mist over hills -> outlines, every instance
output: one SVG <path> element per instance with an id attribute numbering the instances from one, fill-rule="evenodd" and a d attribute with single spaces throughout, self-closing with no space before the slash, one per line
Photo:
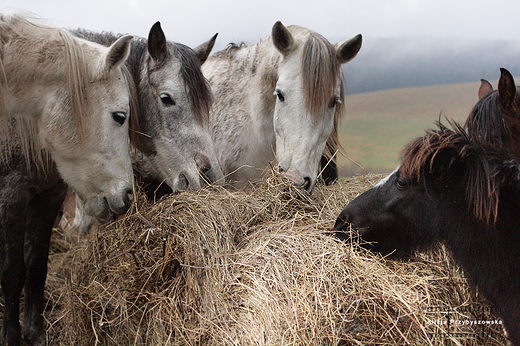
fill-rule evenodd
<path id="1" fill-rule="evenodd" d="M 352 94 L 396 88 L 413 87 L 459 83 L 478 81 L 482 78 L 490 80 L 496 80 L 500 77 L 499 67 L 505 67 L 516 77 L 520 77 L 520 41 L 477 40 L 471 39 L 437 38 L 364 38 L 363 47 L 356 58 L 344 66 L 344 71 L 347 84 L 347 93 Z"/>

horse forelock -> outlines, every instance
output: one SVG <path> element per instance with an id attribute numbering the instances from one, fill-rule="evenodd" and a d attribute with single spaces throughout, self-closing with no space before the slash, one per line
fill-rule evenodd
<path id="1" fill-rule="evenodd" d="M 337 58 L 334 46 L 326 39 L 322 36 L 314 32 L 310 32 L 303 46 L 302 69 L 302 75 L 303 89 L 305 96 L 306 109 L 313 114 L 319 114 L 330 105 L 332 99 L 335 95 L 338 84 L 338 80 L 342 84 L 341 65 Z M 337 108 L 342 108 L 343 102 L 337 104 Z M 338 113 L 340 114 L 341 109 L 337 109 Z M 343 100 L 343 92 L 340 96 Z"/>
<path id="2" fill-rule="evenodd" d="M 176 43 L 175 46 L 175 52 L 181 63 L 181 69 L 180 71 L 188 92 L 189 101 L 193 112 L 201 123 L 207 123 L 209 120 L 209 114 L 213 100 L 213 96 L 210 87 L 209 83 L 204 76 L 200 67 L 200 63 L 192 49 L 182 44 Z"/>
<path id="3" fill-rule="evenodd" d="M 68 96 L 73 120 L 79 131 L 82 142 L 85 136 L 85 124 L 83 120 L 86 117 L 88 104 L 88 90 L 91 78 L 88 72 L 84 54 L 79 42 L 69 33 L 63 30 L 61 30 L 60 35 L 65 45 L 66 53 L 67 78 Z"/>
<path id="4" fill-rule="evenodd" d="M 192 111 L 200 122 L 205 123 L 209 120 L 209 113 L 213 100 L 213 96 L 208 82 L 202 73 L 199 62 L 192 49 L 180 43 L 168 43 L 170 56 L 179 59 L 181 65 L 180 70 L 181 75 L 186 88 L 189 102 Z M 145 39 L 135 38 L 128 60 L 128 66 L 134 78 L 139 78 L 147 50 L 147 42 Z M 152 70 L 160 69 L 165 65 L 166 61 L 161 64 L 155 65 Z M 139 81 L 136 79 L 136 85 L 139 89 Z M 138 94 L 141 91 L 137 90 Z"/>
<path id="5" fill-rule="evenodd" d="M 418 138 L 405 147 L 401 153 L 400 175 L 407 180 L 416 181 L 423 185 L 427 191 L 431 187 L 432 181 L 447 182 L 449 176 L 453 174 L 461 174 L 460 179 L 451 181 L 462 181 L 461 185 L 465 192 L 465 196 L 468 206 L 476 218 L 487 223 L 496 222 L 498 215 L 498 209 L 501 183 L 500 176 L 500 163 L 510 159 L 509 152 L 492 147 L 487 143 L 471 138 L 461 126 L 454 124 L 455 129 L 451 130 L 439 124 L 440 130 L 428 130 L 425 136 Z M 455 162 L 463 162 L 463 172 L 453 169 Z M 445 184 L 439 184 L 439 188 L 446 188 Z"/>
<path id="6" fill-rule="evenodd" d="M 130 115 L 129 128 L 129 135 L 131 143 L 136 147 L 140 147 L 142 139 L 142 130 L 140 124 L 140 116 L 138 100 L 138 93 L 135 81 L 129 68 L 125 66 L 121 66 L 122 72 L 129 90 L 130 98 L 129 110 Z"/>

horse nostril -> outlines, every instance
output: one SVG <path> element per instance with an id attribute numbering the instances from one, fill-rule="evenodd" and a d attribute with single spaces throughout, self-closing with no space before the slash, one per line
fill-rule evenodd
<path id="1" fill-rule="evenodd" d="M 207 174 L 211 169 L 211 165 L 206 165 L 202 167 L 201 166 L 200 172 L 203 174 Z"/>
<path id="2" fill-rule="evenodd" d="M 279 173 L 284 173 L 285 171 L 285 170 L 282 166 L 278 166 L 278 169 Z"/>
<path id="3" fill-rule="evenodd" d="M 202 180 L 208 183 L 212 183 L 213 181 L 212 177 L 211 179 L 211 174 L 209 174 L 212 169 L 212 166 L 209 164 L 202 166 L 199 170 Z"/>
<path id="4" fill-rule="evenodd" d="M 125 196 L 125 202 L 127 202 L 127 204 L 131 204 L 133 202 L 134 198 L 133 190 L 131 189 L 127 189 L 124 196 Z"/>
<path id="5" fill-rule="evenodd" d="M 311 185 L 311 178 L 309 177 L 304 177 L 303 180 L 304 180 L 303 185 L 304 188 L 309 189 Z"/>
<path id="6" fill-rule="evenodd" d="M 189 181 L 187 177 L 184 173 L 182 173 L 179 175 L 179 179 L 178 188 L 180 191 L 184 191 L 188 190 L 189 186 Z"/>

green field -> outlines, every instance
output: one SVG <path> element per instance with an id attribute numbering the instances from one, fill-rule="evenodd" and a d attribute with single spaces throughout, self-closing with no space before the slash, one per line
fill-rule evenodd
<path id="1" fill-rule="evenodd" d="M 372 172 L 382 173 L 392 171 L 398 163 L 399 152 L 405 144 L 414 138 L 423 134 L 425 129 L 433 127 L 434 120 L 452 118 L 459 122 L 464 122 L 467 116 L 478 99 L 477 94 L 480 82 L 469 83 L 415 88 L 397 89 L 352 95 L 348 95 L 346 99 L 347 114 L 341 125 L 339 133 L 340 141 L 345 151 L 345 155 L 339 154 L 338 159 L 340 176 L 348 176 L 356 174 Z"/>

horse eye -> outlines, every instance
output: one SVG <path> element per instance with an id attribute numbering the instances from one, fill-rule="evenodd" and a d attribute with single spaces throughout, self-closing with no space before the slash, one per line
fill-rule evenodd
<path id="1" fill-rule="evenodd" d="M 399 178 L 396 179 L 395 183 L 398 189 L 402 190 L 407 188 L 408 184 L 407 183 L 404 179 L 399 177 Z"/>
<path id="2" fill-rule="evenodd" d="M 341 103 L 341 100 L 339 96 L 334 96 L 331 100 L 330 105 L 329 103 L 329 108 L 333 108 L 337 106 L 337 104 Z"/>
<path id="3" fill-rule="evenodd" d="M 163 94 L 160 94 L 160 99 L 163 104 L 169 106 L 176 105 L 176 103 L 172 98 L 171 96 L 165 93 L 161 93 Z"/>
<path id="4" fill-rule="evenodd" d="M 281 90 L 277 88 L 274 93 L 278 98 L 280 102 L 284 102 L 285 101 L 285 97 Z"/>
<path id="5" fill-rule="evenodd" d="M 113 112 L 112 115 L 113 120 L 119 124 L 119 125 L 123 125 L 125 123 L 127 116 L 127 114 L 123 112 Z"/>

